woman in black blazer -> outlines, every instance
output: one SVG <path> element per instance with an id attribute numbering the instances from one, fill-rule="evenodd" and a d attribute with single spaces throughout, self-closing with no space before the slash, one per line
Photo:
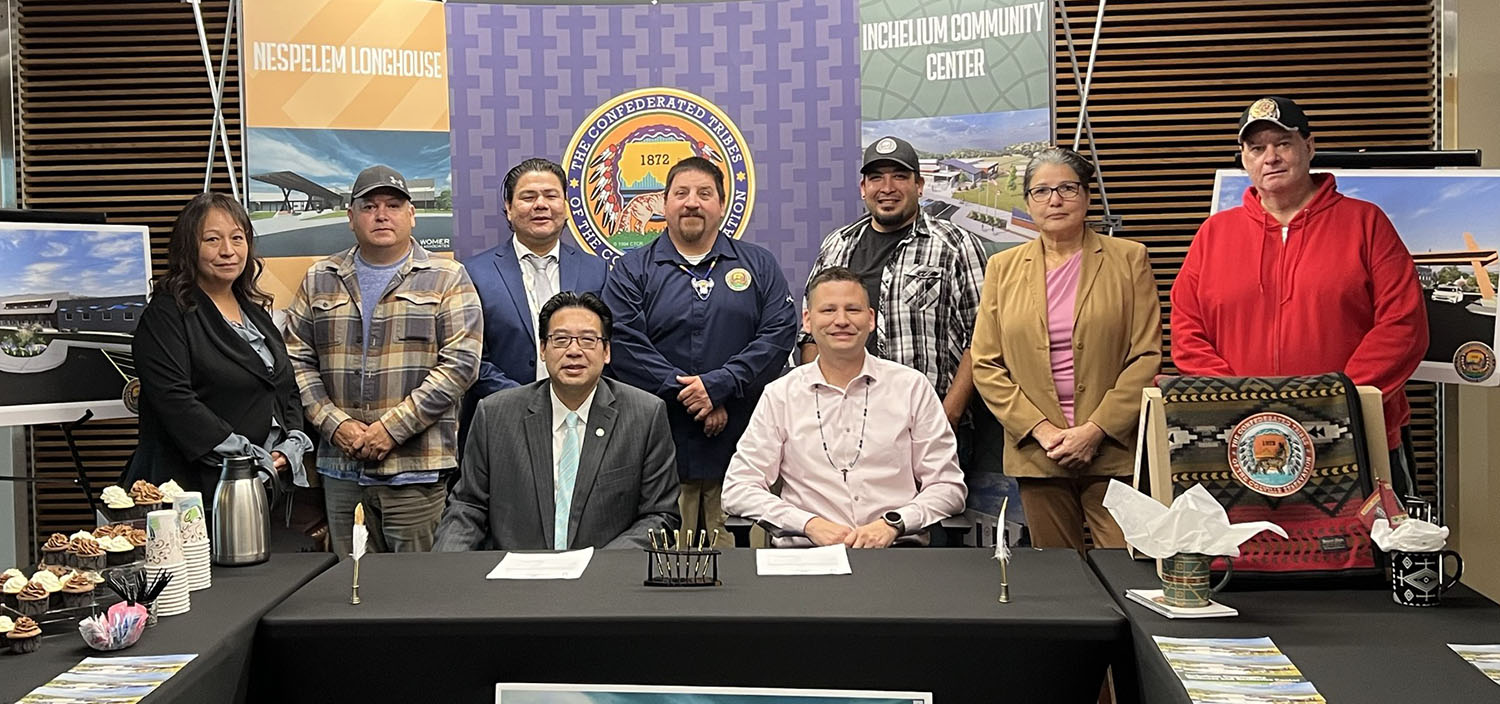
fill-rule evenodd
<path id="1" fill-rule="evenodd" d="M 263 265 L 254 255 L 252 223 L 240 203 L 223 194 L 205 193 L 194 197 L 177 216 L 168 246 L 168 271 L 156 281 L 152 298 L 137 324 L 132 349 L 141 387 L 138 446 L 125 473 L 125 486 L 140 478 L 158 484 L 173 479 L 186 490 L 202 491 L 206 505 L 211 506 L 222 456 L 253 455 L 262 467 L 273 472 L 289 471 L 306 487 L 301 458 L 313 445 L 301 429 L 303 416 L 296 384 L 282 337 L 266 309 L 272 299 L 255 283 Z"/>

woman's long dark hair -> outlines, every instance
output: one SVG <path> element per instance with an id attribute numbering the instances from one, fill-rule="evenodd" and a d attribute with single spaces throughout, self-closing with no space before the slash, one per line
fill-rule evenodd
<path id="1" fill-rule="evenodd" d="M 168 245 L 167 258 L 167 272 L 155 282 L 153 295 L 172 295 L 181 311 L 192 311 L 195 307 L 194 289 L 198 287 L 198 261 L 202 229 L 209 211 L 220 210 L 230 216 L 246 235 L 246 266 L 230 286 L 235 296 L 268 308 L 274 298 L 259 287 L 258 278 L 263 268 L 263 262 L 255 256 L 253 225 L 245 209 L 230 196 L 216 193 L 202 193 L 190 200 L 180 212 L 173 226 Z"/>

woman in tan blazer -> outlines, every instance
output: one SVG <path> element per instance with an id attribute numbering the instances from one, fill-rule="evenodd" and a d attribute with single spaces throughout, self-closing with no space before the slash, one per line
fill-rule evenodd
<path id="1" fill-rule="evenodd" d="M 1034 546 L 1084 548 L 1083 527 L 1087 520 L 1095 547 L 1124 547 L 1122 532 L 1101 504 L 1110 477 L 1131 475 L 1141 391 L 1159 372 L 1161 340 L 1160 303 L 1144 245 L 1097 234 L 1085 225 L 1093 166 L 1070 149 L 1050 148 L 1036 154 L 1025 169 L 1024 187 L 1029 212 L 1041 231 L 1036 240 L 996 254 L 989 260 L 972 346 L 974 382 L 984 401 L 1005 429 L 1004 471 L 1017 479 Z"/>

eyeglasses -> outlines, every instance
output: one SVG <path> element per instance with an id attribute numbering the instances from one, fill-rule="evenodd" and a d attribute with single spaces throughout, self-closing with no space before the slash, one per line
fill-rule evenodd
<path id="1" fill-rule="evenodd" d="M 592 335 L 577 335 L 553 334 L 546 338 L 549 347 L 559 350 L 567 349 L 575 340 L 581 349 L 590 350 L 597 348 L 601 341 L 607 339 L 600 336 Z"/>
<path id="2" fill-rule="evenodd" d="M 1050 200 L 1052 192 L 1056 192 L 1063 200 L 1068 201 L 1074 200 L 1082 193 L 1083 187 L 1079 182 L 1065 182 L 1054 187 L 1044 186 L 1037 186 L 1026 191 L 1028 198 L 1034 202 L 1041 203 Z"/>

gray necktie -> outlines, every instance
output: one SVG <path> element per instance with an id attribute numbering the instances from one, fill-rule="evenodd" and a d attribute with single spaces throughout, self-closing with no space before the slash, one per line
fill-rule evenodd
<path id="1" fill-rule="evenodd" d="M 534 272 L 532 284 L 532 290 L 535 296 L 538 310 L 557 293 L 553 285 L 549 272 L 549 266 L 553 260 L 551 256 L 541 256 L 534 254 L 528 254 L 524 257 L 532 267 Z"/>

